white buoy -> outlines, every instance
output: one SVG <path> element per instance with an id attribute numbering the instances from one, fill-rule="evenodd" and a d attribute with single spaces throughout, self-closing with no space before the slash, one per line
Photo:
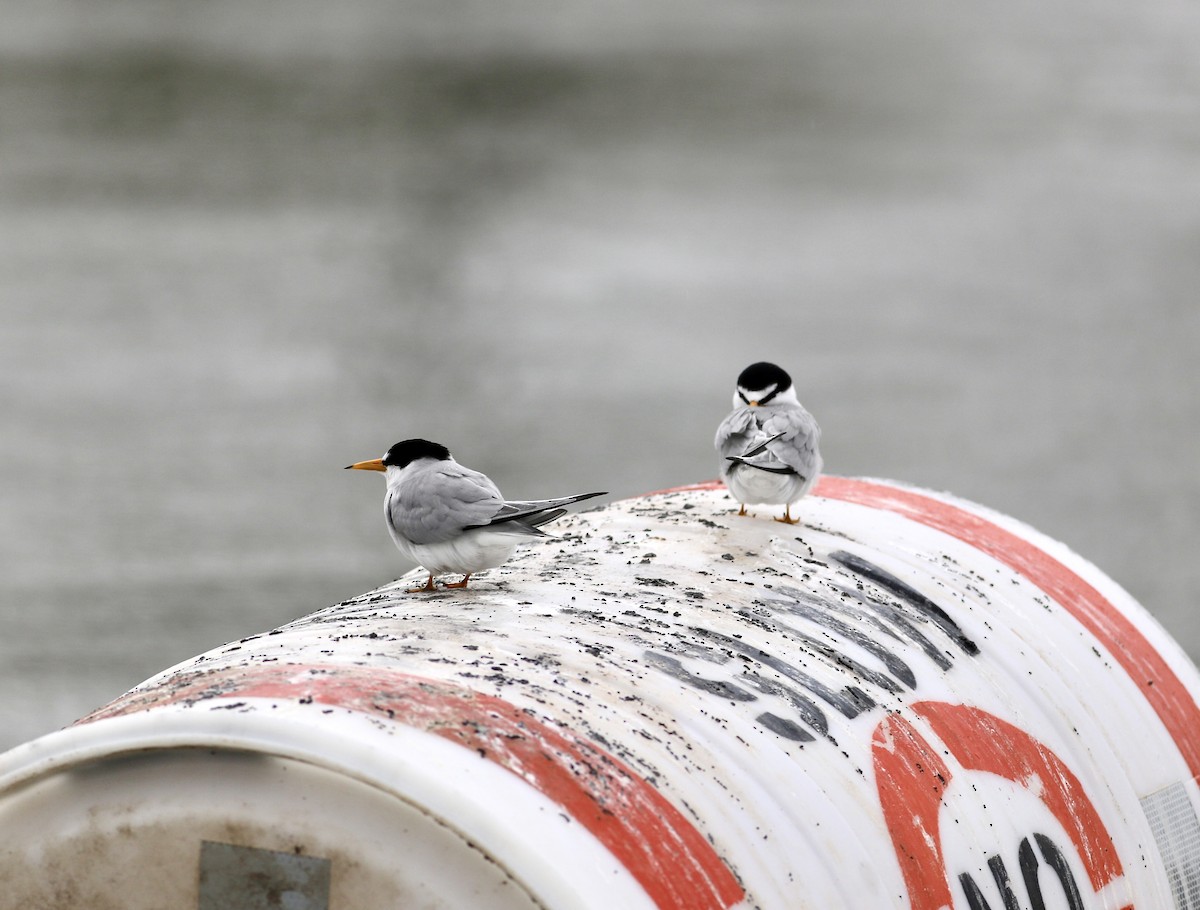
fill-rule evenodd
<path id="1" fill-rule="evenodd" d="M 1195 780 L 1200 772 L 1200 676 L 1180 649 L 1139 605 L 1088 562 L 1017 521 L 952 497 L 881 481 L 827 477 L 797 509 L 802 525 L 776 523 L 769 509 L 741 519 L 722 487 L 706 484 L 628 500 L 558 521 L 559 540 L 523 549 L 510 564 L 474 578 L 466 591 L 406 594 L 419 573 L 276 630 L 219 648 L 162 673 L 71 727 L 0 755 L 0 908 L 433 908 L 894 910 L 1164 910 L 1200 907 L 1200 827 Z"/>

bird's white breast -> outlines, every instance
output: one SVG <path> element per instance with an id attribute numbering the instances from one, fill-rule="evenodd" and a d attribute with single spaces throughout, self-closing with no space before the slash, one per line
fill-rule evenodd
<path id="1" fill-rule="evenodd" d="M 396 540 L 397 547 L 431 574 L 451 573 L 470 574 L 501 565 L 511 557 L 521 539 L 515 535 L 499 533 L 483 529 L 473 529 L 450 541 L 428 544 L 414 544 L 406 541 Z"/>

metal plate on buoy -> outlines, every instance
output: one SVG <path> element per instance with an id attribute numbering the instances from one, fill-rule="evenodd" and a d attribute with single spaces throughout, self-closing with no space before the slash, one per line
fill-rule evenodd
<path id="1" fill-rule="evenodd" d="M 203 840 L 200 845 L 198 910 L 329 910 L 330 878 L 331 864 L 330 859 Z"/>

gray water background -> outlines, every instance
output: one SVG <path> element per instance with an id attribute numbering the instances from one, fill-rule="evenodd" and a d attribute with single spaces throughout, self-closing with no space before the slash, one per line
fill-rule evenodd
<path id="1" fill-rule="evenodd" d="M 711 439 L 741 367 L 758 358 L 783 363 L 823 427 L 829 473 L 887 477 L 954 492 L 1020 518 L 1083 553 L 1132 592 L 1194 656 L 1200 655 L 1197 450 L 1200 319 L 1200 10 L 1194 3 L 708 2 L 487 2 L 66 0 L 44 4 L 0 2 L 0 362 L 4 426 L 0 450 L 0 747 L 61 726 L 172 663 L 381 585 L 406 570 L 382 527 L 380 478 L 341 470 L 407 436 L 436 438 L 520 499 L 602 488 L 622 497 L 715 476 Z"/>

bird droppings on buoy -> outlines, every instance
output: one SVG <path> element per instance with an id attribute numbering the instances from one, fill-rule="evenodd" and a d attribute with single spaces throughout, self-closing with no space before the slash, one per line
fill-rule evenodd
<path id="1" fill-rule="evenodd" d="M 318 906 L 377 906 L 405 900 L 525 908 L 893 908 L 899 910 L 1019 905 L 1171 906 L 1180 869 L 1197 868 L 1195 779 L 1200 770 L 1200 682 L 1194 667 L 1145 610 L 1088 562 L 1015 520 L 948 496 L 892 483 L 825 476 L 805 501 L 801 525 L 735 516 L 720 483 L 679 488 L 560 518 L 559 539 L 525 550 L 456 591 L 408 595 L 417 574 L 175 666 L 64 730 L 0 757 L 0 875 L 17 904 L 56 908 L 57 885 L 96 898 L 111 892 L 134 908 L 153 877 L 154 901 L 204 907 L 198 888 L 237 887 L 238 867 L 301 891 Z M 281 860 L 287 854 L 312 859 L 304 868 Z"/>

